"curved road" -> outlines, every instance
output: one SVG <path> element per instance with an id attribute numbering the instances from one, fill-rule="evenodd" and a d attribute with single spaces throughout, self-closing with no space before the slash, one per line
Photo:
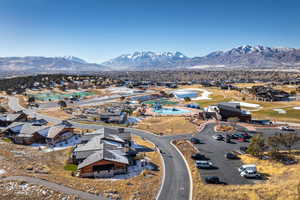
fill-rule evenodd
<path id="1" fill-rule="evenodd" d="M 156 198 L 159 200 L 186 200 L 191 199 L 190 188 L 190 182 L 188 170 L 185 164 L 184 160 L 178 152 L 170 143 L 172 139 L 187 138 L 191 135 L 167 136 L 159 136 L 140 130 L 127 128 L 134 134 L 140 136 L 150 141 L 156 145 L 160 149 L 164 161 L 165 169 L 165 176 L 159 196 Z M 43 118 L 49 122 L 58 123 L 62 122 L 59 119 L 39 114 L 33 109 L 26 109 L 20 106 L 18 98 L 14 97 L 8 97 L 8 104 L 11 109 L 15 111 L 23 110 L 23 111 L 31 116 Z M 88 124 L 84 124 L 72 122 L 73 125 L 78 128 L 89 129 L 98 129 L 104 126 L 98 125 Z"/>

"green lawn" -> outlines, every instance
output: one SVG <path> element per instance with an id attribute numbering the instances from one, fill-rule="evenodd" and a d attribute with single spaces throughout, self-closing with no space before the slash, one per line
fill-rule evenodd
<path id="1" fill-rule="evenodd" d="M 252 112 L 252 114 L 254 118 L 263 119 L 263 118 L 270 119 L 274 119 L 278 121 L 283 120 L 281 121 L 299 122 L 300 122 L 300 110 L 296 110 L 291 107 L 287 108 L 281 108 L 287 112 L 286 114 L 281 114 L 276 111 L 275 111 L 272 109 L 264 109 L 254 112 Z"/>
<path id="2" fill-rule="evenodd" d="M 77 165 L 73 164 L 66 164 L 64 167 L 65 170 L 75 172 L 77 169 Z"/>
<path id="3" fill-rule="evenodd" d="M 3 141 L 10 143 L 12 143 L 12 140 L 9 138 L 2 138 Z"/>

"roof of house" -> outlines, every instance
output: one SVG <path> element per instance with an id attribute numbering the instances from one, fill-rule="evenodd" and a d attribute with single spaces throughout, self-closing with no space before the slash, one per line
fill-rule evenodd
<path id="1" fill-rule="evenodd" d="M 87 133 L 85 133 L 82 137 L 82 141 L 87 141 L 96 136 L 100 136 L 104 139 L 110 140 L 122 143 L 126 142 L 124 141 L 130 139 L 130 134 L 129 132 L 125 132 L 119 133 L 121 132 L 117 129 L 115 129 L 103 127 L 103 128 L 97 130 L 93 132 Z"/>
<path id="2" fill-rule="evenodd" d="M 77 148 L 74 149 L 74 152 L 87 151 L 93 151 L 95 150 L 107 148 L 108 149 L 114 149 L 122 147 L 120 144 L 116 143 L 110 143 L 106 141 L 102 140 L 104 138 L 100 135 L 94 137 L 85 144 L 78 145 Z"/>
<path id="3" fill-rule="evenodd" d="M 4 131 L 9 130 L 13 132 L 18 133 L 18 136 L 21 137 L 31 137 L 34 133 L 39 131 L 47 127 L 43 126 L 34 126 L 30 123 L 22 122 L 14 122 L 8 126 Z"/>
<path id="4" fill-rule="evenodd" d="M 19 116 L 23 114 L 21 113 L 17 113 L 13 114 L 4 114 L 0 115 L 0 121 L 14 121 L 19 117 L 21 117 Z"/>
<path id="5" fill-rule="evenodd" d="M 128 158 L 120 153 L 118 150 L 114 150 L 102 149 L 100 150 L 95 152 L 86 158 L 83 162 L 78 165 L 78 169 L 80 169 L 87 166 L 99 161 L 104 160 L 106 160 L 121 163 L 126 164 L 128 165 L 129 163 Z"/>
<path id="6" fill-rule="evenodd" d="M 62 130 L 66 128 L 66 126 L 62 125 L 54 125 L 56 126 L 46 127 L 43 129 L 39 131 L 38 130 L 38 134 L 39 134 L 44 137 L 49 138 L 55 138 Z"/>

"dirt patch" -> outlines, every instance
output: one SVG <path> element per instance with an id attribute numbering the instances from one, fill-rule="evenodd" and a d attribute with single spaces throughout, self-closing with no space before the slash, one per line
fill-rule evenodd
<path id="1" fill-rule="evenodd" d="M 59 108 L 50 108 L 48 109 L 42 109 L 38 111 L 38 113 L 52 117 L 61 119 L 62 120 L 66 120 L 72 117 L 73 116 L 67 113 L 63 110 Z"/>
<path id="2" fill-rule="evenodd" d="M 136 125 L 135 128 L 136 128 L 152 132 L 152 133 L 166 135 L 188 134 L 195 133 L 197 130 L 197 125 L 193 123 L 185 117 L 169 117 L 165 116 L 167 117 L 152 117 L 144 120 Z"/>

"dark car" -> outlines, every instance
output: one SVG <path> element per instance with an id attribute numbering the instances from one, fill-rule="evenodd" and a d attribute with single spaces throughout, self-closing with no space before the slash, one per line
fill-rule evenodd
<path id="1" fill-rule="evenodd" d="M 229 152 L 225 154 L 225 158 L 230 159 L 238 159 L 238 156 L 236 154 Z"/>
<path id="2" fill-rule="evenodd" d="M 200 139 L 196 138 L 192 138 L 190 139 L 191 143 L 196 144 L 200 144 L 201 143 Z"/>
<path id="3" fill-rule="evenodd" d="M 243 146 L 242 147 L 241 145 L 240 150 L 242 153 L 246 153 L 248 148 L 249 147 Z"/>
<path id="4" fill-rule="evenodd" d="M 279 128 L 283 131 L 292 131 L 292 132 L 296 130 L 292 128 L 289 127 L 289 126 L 286 126 Z"/>
<path id="5" fill-rule="evenodd" d="M 216 176 L 208 176 L 210 177 L 205 177 L 205 182 L 208 184 L 220 184 L 221 183 L 219 178 Z"/>
<path id="6" fill-rule="evenodd" d="M 195 160 L 209 160 L 205 155 L 198 153 L 194 153 L 196 154 L 192 154 L 191 158 Z"/>
<path id="7" fill-rule="evenodd" d="M 233 139 L 246 139 L 244 140 L 249 139 L 252 137 L 248 134 L 246 133 L 235 133 L 237 134 L 232 134 L 231 137 Z"/>

